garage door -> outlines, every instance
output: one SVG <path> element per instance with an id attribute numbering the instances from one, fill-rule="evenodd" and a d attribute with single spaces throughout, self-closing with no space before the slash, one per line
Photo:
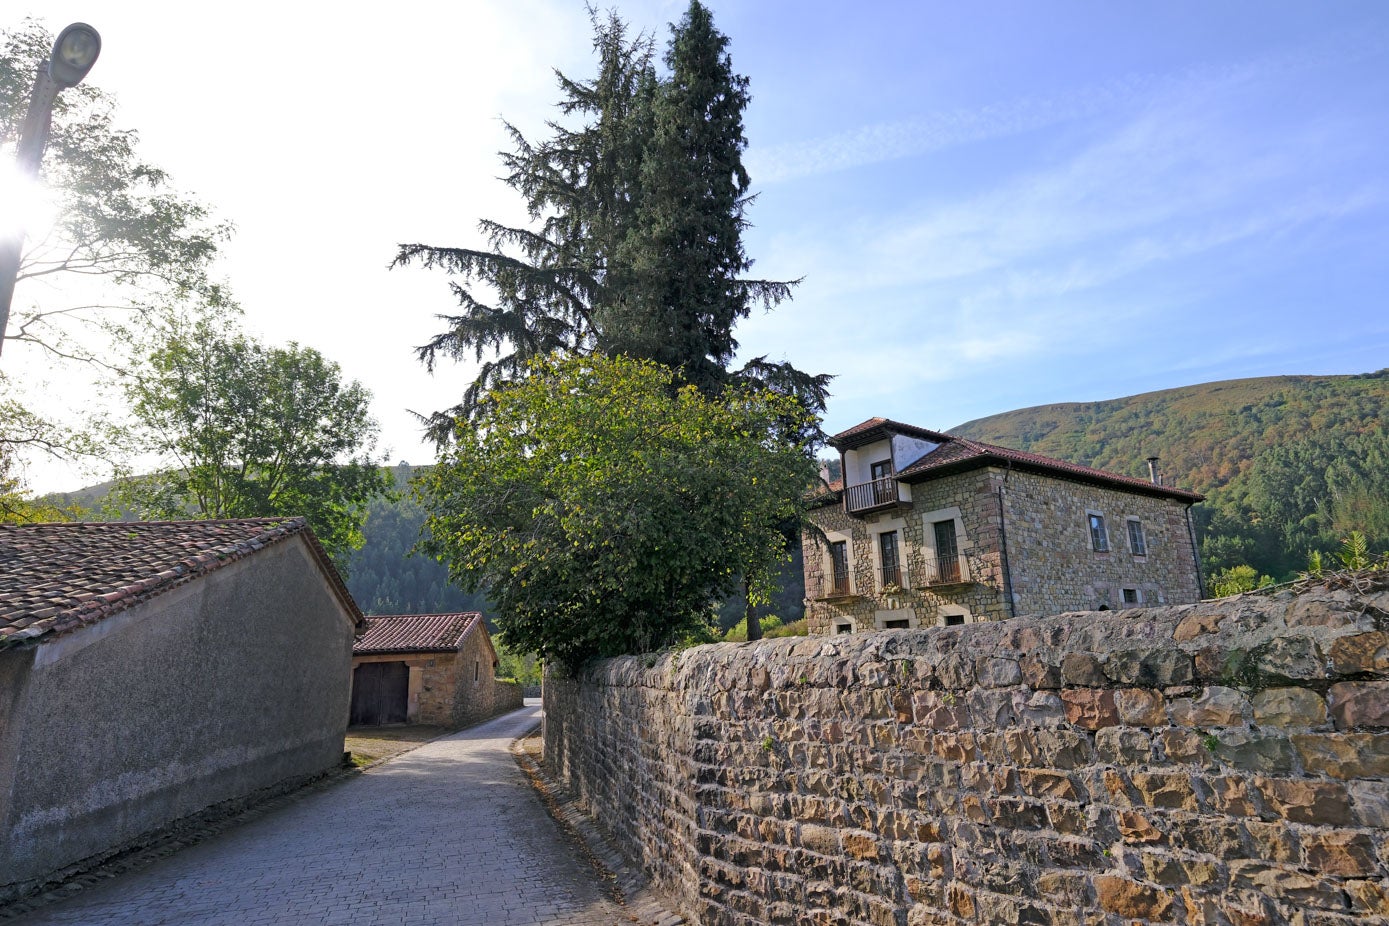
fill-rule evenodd
<path id="1" fill-rule="evenodd" d="M 360 664 L 354 671 L 350 723 L 354 725 L 375 725 L 406 722 L 407 716 L 407 706 L 409 671 L 405 662 L 377 662 Z"/>

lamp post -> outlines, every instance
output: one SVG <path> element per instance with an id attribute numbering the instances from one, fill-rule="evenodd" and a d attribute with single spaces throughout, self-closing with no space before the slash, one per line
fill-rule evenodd
<path id="1" fill-rule="evenodd" d="M 98 31 L 84 23 L 73 23 L 62 30 L 55 41 L 50 59 L 40 63 L 31 93 L 29 107 L 16 145 L 16 163 L 20 177 L 29 180 L 37 180 L 42 157 L 49 138 L 54 103 L 60 91 L 75 86 L 85 78 L 100 53 L 101 41 Z M 22 227 L 0 240 L 0 348 L 6 330 L 26 232 Z"/>

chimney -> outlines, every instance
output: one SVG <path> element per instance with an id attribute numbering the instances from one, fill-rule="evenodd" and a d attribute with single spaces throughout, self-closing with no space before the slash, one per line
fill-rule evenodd
<path id="1" fill-rule="evenodd" d="M 1154 456 L 1146 458 L 1149 467 L 1150 481 L 1155 485 L 1163 485 L 1158 471 L 1157 464 L 1160 457 Z"/>

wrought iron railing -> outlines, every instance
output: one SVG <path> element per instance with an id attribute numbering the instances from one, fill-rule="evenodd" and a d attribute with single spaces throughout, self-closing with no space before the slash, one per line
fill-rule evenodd
<path id="1" fill-rule="evenodd" d="M 927 577 L 926 584 L 930 586 L 957 584 L 969 581 L 969 572 L 964 556 L 959 555 L 936 558 L 938 557 L 924 557 L 925 573 Z"/>

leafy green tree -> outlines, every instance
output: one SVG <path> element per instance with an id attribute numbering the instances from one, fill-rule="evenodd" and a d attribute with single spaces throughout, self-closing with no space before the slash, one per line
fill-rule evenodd
<path id="1" fill-rule="evenodd" d="M 0 171 L 0 234 L 14 234 L 15 201 L 49 198 L 52 226 L 45 228 L 26 215 L 28 239 L 21 261 L 9 323 L 3 335 L 5 359 L 13 358 L 15 346 L 46 351 L 48 365 L 74 360 L 105 366 L 105 339 L 91 337 L 90 322 L 186 300 L 225 306 L 228 297 L 208 273 L 219 246 L 229 233 L 229 226 L 213 221 L 206 208 L 174 188 L 165 172 L 139 157 L 137 133 L 117 126 L 114 99 L 90 80 L 59 94 L 54 109 L 51 137 L 41 166 L 41 191 L 9 187 Z M 0 382 L 0 457 L 13 461 L 38 452 L 77 461 L 109 457 L 94 428 L 49 420 L 33 411 L 34 401 L 16 383 Z M 29 19 L 17 27 L 0 31 L 0 161 L 10 161 L 38 66 L 50 53 L 54 36 Z"/>
<path id="2" fill-rule="evenodd" d="M 623 355 L 659 361 L 711 396 L 732 382 L 748 382 L 795 397 L 812 413 L 823 412 L 830 377 L 802 373 L 789 364 L 754 358 L 738 371 L 727 370 L 737 348 L 732 329 L 758 301 L 769 308 L 788 296 L 792 283 L 743 279 L 751 264 L 741 247 L 750 180 L 742 164 L 742 113 L 748 101 L 747 80 L 733 72 L 725 37 L 716 31 L 707 9 L 695 0 L 674 33 L 667 59 L 669 78 L 656 76 L 649 37 L 628 38 L 627 26 L 615 15 L 593 19 L 599 76 L 586 83 L 559 75 L 562 114 L 579 125 L 550 124 L 553 137 L 534 144 L 509 125 L 515 149 L 503 156 L 508 184 L 522 194 L 538 229 L 480 223 L 490 248 L 476 249 L 410 244 L 400 246 L 393 266 L 417 263 L 466 278 L 453 288 L 463 312 L 445 318 L 449 327 L 418 351 L 431 370 L 440 356 L 487 358 L 458 406 L 429 418 L 429 433 L 442 445 L 452 437 L 454 420 L 474 417 L 487 390 L 523 374 L 529 359 L 551 353 Z M 818 436 L 818 420 L 797 413 L 778 423 L 782 432 L 793 421 Z M 465 283 L 481 283 L 494 297 L 490 302 Z"/>
<path id="3" fill-rule="evenodd" d="M 369 500 L 389 491 L 389 478 L 371 457 L 378 425 L 369 415 L 369 392 L 357 382 L 343 383 L 340 368 L 316 351 L 292 343 L 285 347 L 266 347 L 229 326 L 201 317 L 190 320 L 170 315 L 144 347 L 124 384 L 137 424 L 137 438 L 162 458 L 166 467 L 150 475 L 125 480 L 121 500 L 143 518 L 214 518 L 304 515 L 340 569 L 346 572 L 349 553 L 362 545 L 362 524 Z"/>
<path id="4" fill-rule="evenodd" d="M 777 418 L 802 414 L 794 399 L 740 388 L 712 398 L 678 382 L 673 371 L 652 363 L 623 358 L 559 357 L 533 362 L 525 379 L 495 387 L 480 404 L 473 427 L 458 427 L 454 443 L 419 485 L 429 515 L 425 548 L 448 564 L 451 577 L 468 590 L 486 589 L 498 611 L 497 621 L 506 647 L 572 666 L 596 655 L 646 651 L 666 645 L 708 624 L 714 602 L 732 592 L 745 575 L 755 599 L 766 602 L 785 551 L 779 522 L 794 515 L 815 468 L 805 448 L 767 437 Z"/>
<path id="5" fill-rule="evenodd" d="M 1266 575 L 1261 575 L 1251 566 L 1242 564 L 1221 571 L 1212 575 L 1210 581 L 1213 594 L 1217 597 L 1225 597 L 1273 585 L 1275 580 Z"/>

